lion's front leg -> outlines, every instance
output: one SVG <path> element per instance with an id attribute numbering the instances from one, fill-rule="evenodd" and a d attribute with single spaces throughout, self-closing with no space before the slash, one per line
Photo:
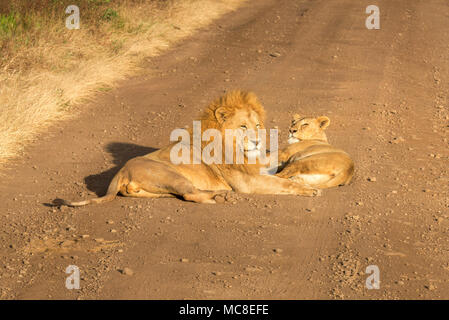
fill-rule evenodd
<path id="1" fill-rule="evenodd" d="M 236 191 L 245 193 L 266 194 L 290 194 L 308 196 L 317 196 L 321 194 L 321 191 L 306 185 L 302 185 L 286 179 L 280 178 L 276 176 L 266 175 L 261 175 L 257 176 L 252 176 L 247 179 L 245 185 L 241 185 L 240 188 L 241 190 L 236 189 Z"/>

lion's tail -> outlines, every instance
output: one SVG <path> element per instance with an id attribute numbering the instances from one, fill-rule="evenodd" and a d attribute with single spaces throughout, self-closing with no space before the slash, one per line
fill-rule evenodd
<path id="1" fill-rule="evenodd" d="M 64 200 L 59 204 L 72 207 L 76 207 L 83 206 L 90 204 L 97 204 L 111 201 L 115 199 L 119 190 L 121 176 L 120 172 L 115 175 L 110 184 L 107 191 L 106 195 L 100 197 L 82 201 L 75 202 Z"/>

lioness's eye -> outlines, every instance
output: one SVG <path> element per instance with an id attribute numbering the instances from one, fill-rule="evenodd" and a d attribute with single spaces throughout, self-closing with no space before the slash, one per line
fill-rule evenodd
<path id="1" fill-rule="evenodd" d="M 241 125 L 240 128 L 246 130 L 247 128 L 247 126 L 245 125 Z"/>
<path id="2" fill-rule="evenodd" d="M 310 124 L 306 123 L 304 124 L 302 124 L 303 129 L 304 128 L 308 126 Z"/>

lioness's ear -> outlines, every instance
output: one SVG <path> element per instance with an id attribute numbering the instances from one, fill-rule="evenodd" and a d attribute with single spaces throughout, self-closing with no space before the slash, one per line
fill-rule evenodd
<path id="1" fill-rule="evenodd" d="M 330 119 L 326 116 L 321 116 L 316 119 L 318 122 L 320 126 L 323 130 L 327 128 L 328 127 L 330 123 Z"/>
<path id="2" fill-rule="evenodd" d="M 301 117 L 300 115 L 296 113 L 296 114 L 293 115 L 293 120 L 296 121 L 302 118 Z"/>
<path id="3" fill-rule="evenodd" d="M 215 110 L 215 116 L 217 120 L 219 123 L 223 123 L 226 119 L 228 115 L 228 112 L 225 107 L 220 107 Z"/>

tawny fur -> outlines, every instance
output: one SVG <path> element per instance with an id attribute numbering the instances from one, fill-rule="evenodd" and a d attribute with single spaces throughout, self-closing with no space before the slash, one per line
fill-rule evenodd
<path id="1" fill-rule="evenodd" d="M 351 181 L 354 171 L 354 163 L 350 156 L 342 150 L 334 147 L 328 143 L 327 137 L 324 130 L 329 126 L 330 122 L 329 118 L 325 116 L 314 118 L 301 117 L 296 114 L 289 129 L 289 141 L 290 145 L 282 151 L 280 156 L 281 170 L 277 176 L 320 189 L 328 188 L 347 184 Z"/>
<path id="2" fill-rule="evenodd" d="M 279 177 L 260 174 L 261 164 L 248 164 L 245 156 L 245 164 L 207 164 L 202 161 L 198 164 L 183 164 L 175 165 L 170 160 L 170 151 L 177 142 L 175 142 L 155 152 L 129 160 L 113 179 L 105 196 L 89 200 L 77 202 L 64 201 L 64 205 L 75 206 L 80 206 L 92 203 L 98 203 L 113 200 L 119 192 L 124 196 L 139 197 L 170 197 L 177 196 L 189 201 L 201 203 L 215 203 L 214 198 L 217 194 L 231 190 L 244 193 L 271 194 L 291 194 L 311 196 L 319 194 L 318 190 Z M 238 129 L 244 126 L 248 129 L 256 130 L 264 128 L 263 123 L 266 111 L 252 92 L 232 91 L 213 102 L 208 106 L 200 118 L 202 126 L 202 132 L 210 128 L 217 129 L 222 132 L 222 139 L 224 140 L 226 129 Z M 193 154 L 192 138 L 190 142 L 191 154 Z"/>

